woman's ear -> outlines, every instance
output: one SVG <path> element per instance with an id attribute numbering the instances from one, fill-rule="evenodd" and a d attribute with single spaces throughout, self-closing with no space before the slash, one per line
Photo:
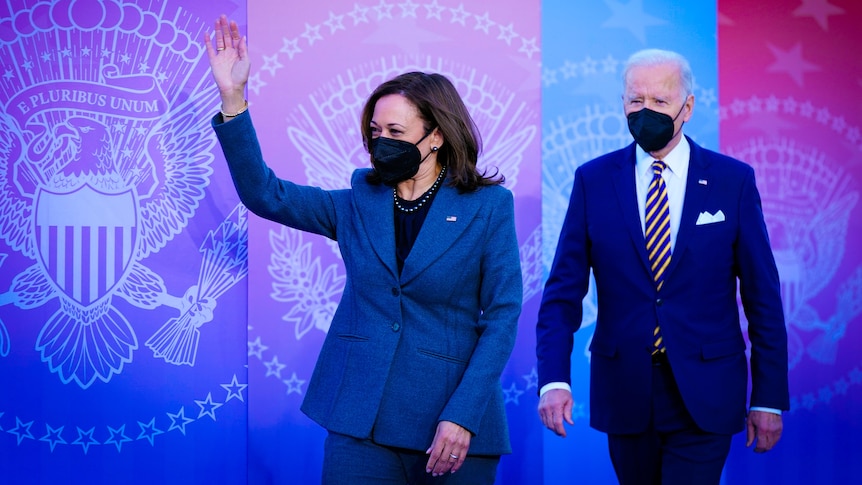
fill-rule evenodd
<path id="1" fill-rule="evenodd" d="M 431 142 L 432 150 L 435 151 L 439 150 L 443 145 L 445 141 L 439 127 L 434 129 L 434 131 L 431 136 L 432 138 Z"/>

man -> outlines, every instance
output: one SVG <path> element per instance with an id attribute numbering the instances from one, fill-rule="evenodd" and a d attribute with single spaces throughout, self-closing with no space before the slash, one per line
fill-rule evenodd
<path id="1" fill-rule="evenodd" d="M 573 425 L 570 368 L 573 334 L 582 324 L 582 300 L 588 289 L 591 268 L 596 281 L 598 312 L 591 350 L 590 426 L 607 433 L 612 464 L 621 484 L 717 484 L 730 447 L 731 436 L 747 427 L 747 444 L 762 453 L 774 447 L 782 432 L 781 411 L 789 409 L 787 342 L 776 266 L 771 251 L 752 167 L 701 147 L 682 134 L 683 125 L 693 114 L 692 74 L 688 62 L 677 53 L 650 49 L 631 55 L 624 70 L 624 109 L 635 143 L 586 163 L 577 169 L 570 203 L 544 293 L 537 325 L 537 348 L 540 394 L 539 413 L 544 425 L 562 437 L 566 435 L 563 420 Z M 737 306 L 737 281 L 748 323 L 752 378 L 751 407 L 746 419 L 747 372 L 746 349 Z"/>

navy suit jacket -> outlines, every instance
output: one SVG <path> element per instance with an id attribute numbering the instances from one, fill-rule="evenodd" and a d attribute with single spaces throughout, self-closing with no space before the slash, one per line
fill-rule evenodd
<path id="1" fill-rule="evenodd" d="M 381 444 L 423 451 L 431 445 L 439 420 L 457 423 L 473 433 L 469 453 L 495 455 L 511 452 L 500 378 L 514 345 L 522 299 L 522 284 L 512 193 L 501 186 L 489 186 L 463 195 L 448 185 L 441 186 L 400 274 L 396 263 L 393 188 L 366 183 L 367 168 L 354 172 L 350 189 L 328 191 L 280 180 L 264 163 L 249 114 L 244 114 L 223 125 L 218 115 L 212 120 L 242 202 L 257 215 L 294 228 L 320 234 L 338 242 L 347 274 L 344 292 L 319 355 L 302 407 L 304 413 L 330 431 L 360 438 L 371 438 Z"/>
<path id="2" fill-rule="evenodd" d="M 591 344 L 590 401 L 591 427 L 618 435 L 645 431 L 650 417 L 652 331 L 660 323 L 669 361 L 686 407 L 699 427 L 709 432 L 731 434 L 744 429 L 748 375 L 746 349 L 737 306 L 737 282 L 748 324 L 752 386 L 750 406 L 789 409 L 787 343 L 777 270 L 770 247 L 753 169 L 738 160 L 701 148 L 689 139 L 691 154 L 680 225 L 662 290 L 657 293 L 650 271 L 636 197 L 635 174 L 635 144 L 590 161 L 577 169 L 569 206 L 539 312 L 537 335 L 539 387 L 551 382 L 571 382 L 570 365 L 574 332 L 581 326 L 582 300 L 587 293 L 591 268 L 595 277 L 598 309 L 595 329 Z M 714 214 L 721 209 L 726 220 L 709 224 L 695 223 L 702 212 Z"/>

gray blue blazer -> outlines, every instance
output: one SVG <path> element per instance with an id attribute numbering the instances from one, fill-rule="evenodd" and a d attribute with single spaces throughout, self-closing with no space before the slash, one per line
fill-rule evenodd
<path id="1" fill-rule="evenodd" d="M 327 430 L 359 438 L 371 438 L 379 444 L 423 451 L 431 445 L 439 420 L 455 422 L 473 433 L 469 453 L 497 455 L 511 452 L 500 377 L 514 346 L 522 300 L 522 283 L 512 193 L 501 186 L 490 186 L 471 193 L 461 193 L 446 184 L 440 189 L 400 275 L 396 263 L 392 188 L 367 184 L 365 178 L 368 168 L 354 171 L 350 189 L 330 191 L 280 180 L 264 162 L 250 115 L 245 113 L 225 124 L 217 114 L 212 123 L 225 155 L 238 195 L 247 208 L 258 216 L 304 231 L 320 234 L 338 242 L 347 274 L 344 292 L 319 355 L 301 410 Z"/>

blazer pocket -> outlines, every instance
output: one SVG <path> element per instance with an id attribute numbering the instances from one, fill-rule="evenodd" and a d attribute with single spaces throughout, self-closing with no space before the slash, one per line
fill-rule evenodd
<path id="1" fill-rule="evenodd" d="M 733 339 L 715 342 L 711 342 L 703 344 L 702 349 L 702 358 L 705 360 L 711 360 L 740 354 L 745 351 L 745 342 L 741 339 Z"/>
<path id="2" fill-rule="evenodd" d="M 364 342 L 369 340 L 369 338 L 365 336 L 353 334 L 347 334 L 341 333 L 343 334 L 336 334 L 339 339 L 351 342 Z"/>
<path id="3" fill-rule="evenodd" d="M 461 365 L 465 365 L 468 363 L 466 360 L 456 357 L 436 352 L 430 350 L 418 348 L 417 352 L 428 357 L 452 363 Z"/>

